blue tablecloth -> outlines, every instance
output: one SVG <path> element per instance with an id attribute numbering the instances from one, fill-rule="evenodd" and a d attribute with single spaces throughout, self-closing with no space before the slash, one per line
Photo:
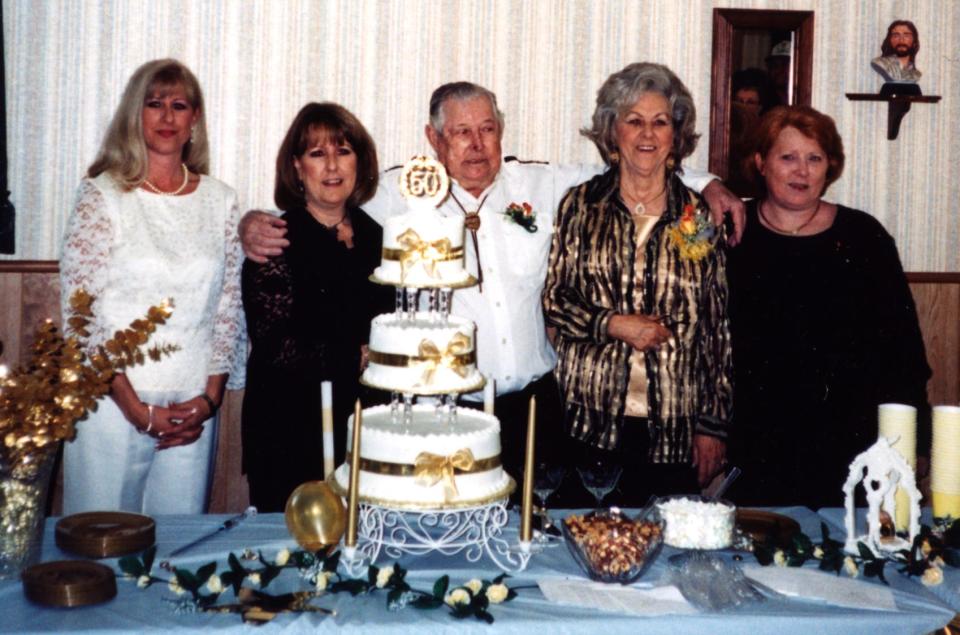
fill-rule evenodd
<path id="1" fill-rule="evenodd" d="M 606 633 L 751 633 L 845 633 L 928 633 L 948 623 L 955 612 L 941 599 L 914 581 L 889 572 L 898 611 L 881 611 L 846 609 L 821 603 L 787 600 L 768 601 L 728 613 L 703 613 L 683 616 L 637 617 L 548 603 L 538 589 L 523 589 L 514 601 L 492 607 L 497 632 L 598 633 L 601 629 Z M 318 614 L 284 614 L 262 627 L 245 626 L 238 615 L 174 613 L 168 600 L 175 596 L 160 583 L 146 590 L 138 589 L 132 581 L 118 578 L 118 597 L 101 605 L 71 609 L 50 609 L 31 604 L 25 598 L 19 581 L 0 581 L 0 631 L 26 633 L 77 631 L 88 633 L 128 633 L 207 630 L 219 632 L 309 632 L 338 629 L 401 633 L 424 627 L 431 633 L 489 632 L 489 626 L 476 620 L 453 620 L 444 609 L 421 611 L 410 608 L 395 612 L 386 611 L 385 593 L 354 597 L 344 593 L 320 598 L 313 603 L 338 611 L 332 618 Z M 177 565 L 192 569 L 216 559 L 220 571 L 226 569 L 226 555 L 251 546 L 270 557 L 283 547 L 294 548 L 281 514 L 256 516 L 235 529 L 201 545 L 176 561 Z M 439 575 L 450 574 L 453 585 L 475 577 L 490 579 L 501 572 L 486 559 L 472 565 L 460 556 L 431 555 L 401 560 L 412 587 L 427 590 Z M 217 526 L 225 516 L 171 516 L 157 518 L 157 553 L 163 554 Z M 583 577 L 563 545 L 535 554 L 527 570 L 509 579 L 510 586 L 531 585 L 546 577 Z M 832 523 L 831 516 L 796 507 L 776 510 L 796 518 L 804 532 L 816 539 L 822 517 Z M 72 558 L 54 546 L 53 519 L 49 519 L 44 540 L 43 561 Z M 666 559 L 675 551 L 666 547 L 643 579 L 653 583 L 667 572 Z M 294 572 L 286 572 L 266 590 L 275 593 L 302 588 Z M 222 600 L 229 602 L 233 592 L 227 591 Z M 106 564 L 116 567 L 116 560 L 105 560 Z M 956 595 L 950 605 L 958 607 Z"/>
<path id="2" fill-rule="evenodd" d="M 956 611 L 960 613 L 960 569 L 949 567 L 943 567 L 944 581 L 939 585 L 929 587 L 921 585 L 917 578 L 908 578 L 898 573 L 896 565 L 888 564 L 885 569 L 885 574 L 892 587 L 900 589 L 906 589 L 920 596 L 938 599 Z M 842 508 L 819 509 L 818 513 L 827 523 L 832 536 L 845 536 L 844 521 L 845 513 Z M 858 535 L 863 535 L 867 533 L 865 515 L 867 510 L 861 509 L 856 513 L 857 531 Z M 929 507 L 922 510 L 921 522 L 930 525 L 932 518 Z M 815 542 L 819 541 L 820 532 L 813 534 L 808 534 Z"/>

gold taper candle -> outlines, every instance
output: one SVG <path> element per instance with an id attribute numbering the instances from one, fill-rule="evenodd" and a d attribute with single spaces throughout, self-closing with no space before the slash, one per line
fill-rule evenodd
<path id="1" fill-rule="evenodd" d="M 361 438 L 360 431 L 362 420 L 361 401 L 356 399 L 353 421 L 353 430 L 351 450 L 350 483 L 348 497 L 348 509 L 347 528 L 345 540 L 345 547 L 355 547 L 357 542 L 358 500 L 360 453 L 360 442 Z"/>
<path id="2" fill-rule="evenodd" d="M 535 396 L 531 396 L 529 405 L 524 476 L 522 495 L 522 505 L 520 531 L 520 541 L 530 543 L 532 535 L 532 508 L 534 473 L 535 466 L 534 459 L 535 451 L 536 401 Z"/>

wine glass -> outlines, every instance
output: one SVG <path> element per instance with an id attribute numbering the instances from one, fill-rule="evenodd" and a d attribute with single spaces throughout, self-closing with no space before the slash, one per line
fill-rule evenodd
<path id="1" fill-rule="evenodd" d="M 540 514 L 543 520 L 542 532 L 545 537 L 550 534 L 553 524 L 546 507 L 547 500 L 558 489 L 561 484 L 566 472 L 565 466 L 541 462 L 536 465 L 533 489 L 534 493 L 538 500 L 540 508 Z"/>
<path id="2" fill-rule="evenodd" d="M 584 486 L 594 497 L 596 501 L 596 507 L 598 511 L 602 508 L 603 499 L 615 488 L 622 472 L 622 465 L 614 461 L 601 459 L 594 459 L 578 466 L 577 470 Z"/>

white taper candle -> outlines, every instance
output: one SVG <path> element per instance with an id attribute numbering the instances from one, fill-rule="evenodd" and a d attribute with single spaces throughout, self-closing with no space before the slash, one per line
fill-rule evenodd
<path id="1" fill-rule="evenodd" d="M 332 394 L 332 383 L 324 380 L 321 385 L 322 429 L 323 457 L 323 473 L 325 478 L 329 478 L 335 468 L 334 455 L 333 413 Z"/>

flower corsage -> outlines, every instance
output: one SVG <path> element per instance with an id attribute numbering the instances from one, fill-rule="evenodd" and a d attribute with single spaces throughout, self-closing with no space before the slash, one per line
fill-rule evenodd
<path id="1" fill-rule="evenodd" d="M 528 202 L 523 202 L 522 204 L 512 203 L 509 204 L 503 214 L 530 233 L 535 233 L 538 228 L 535 222 L 536 218 L 536 213 Z"/>
<path id="2" fill-rule="evenodd" d="M 700 210 L 692 203 L 687 203 L 680 217 L 668 227 L 668 233 L 671 243 L 678 249 L 681 259 L 697 262 L 707 256 L 714 249 L 714 240 L 716 229 L 705 210 Z"/>

